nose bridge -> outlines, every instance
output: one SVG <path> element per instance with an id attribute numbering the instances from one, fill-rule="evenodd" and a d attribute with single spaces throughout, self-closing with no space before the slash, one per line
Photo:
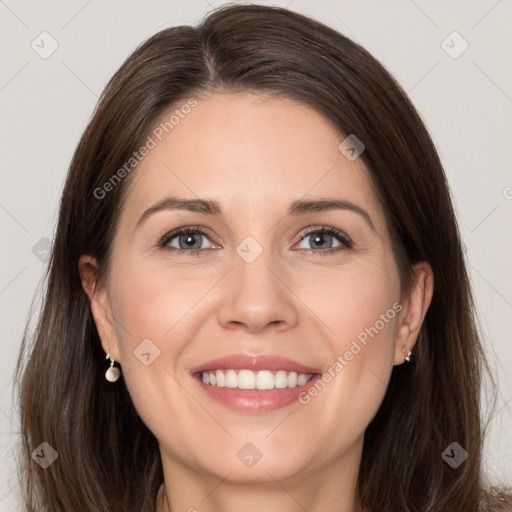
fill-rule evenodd
<path id="1" fill-rule="evenodd" d="M 280 264 L 276 259 L 267 237 L 265 247 L 252 236 L 247 236 L 236 248 L 236 252 L 233 256 L 233 270 L 228 277 L 227 293 L 223 295 L 221 305 L 219 309 L 219 322 L 227 327 L 231 324 L 245 324 L 250 331 L 255 332 L 260 330 L 270 323 L 291 326 L 297 322 L 297 313 L 292 294 L 282 282 L 286 280 L 284 276 L 278 279 Z"/>
<path id="2" fill-rule="evenodd" d="M 272 272 L 268 269 L 277 266 L 269 240 L 265 242 L 265 247 L 257 241 L 251 236 L 249 236 L 236 247 L 236 256 L 234 259 L 234 269 L 240 286 L 238 288 L 241 293 L 246 293 L 252 289 L 255 292 L 251 295 L 256 297 L 258 292 L 269 292 L 276 293 L 275 287 L 278 284 L 272 281 L 274 280 Z M 265 291 L 264 288 L 271 288 Z"/>

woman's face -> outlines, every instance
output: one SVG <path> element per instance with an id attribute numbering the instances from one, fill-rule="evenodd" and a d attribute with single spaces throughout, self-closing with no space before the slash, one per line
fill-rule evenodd
<path id="1" fill-rule="evenodd" d="M 339 147 L 342 140 L 316 111 L 293 100 L 248 94 L 217 94 L 200 99 L 161 140 L 152 134 L 155 144 L 134 172 L 117 226 L 108 284 L 91 303 L 104 348 L 119 362 L 136 409 L 159 441 L 165 470 L 185 469 L 191 474 L 234 481 L 287 481 L 358 466 L 364 432 L 382 401 L 393 365 L 403 362 L 402 347 L 411 348 L 414 336 L 407 325 L 411 318 L 410 302 L 401 296 L 399 278 L 381 205 L 374 194 L 367 171 L 357 153 Z M 171 234 L 180 227 L 185 233 Z"/>

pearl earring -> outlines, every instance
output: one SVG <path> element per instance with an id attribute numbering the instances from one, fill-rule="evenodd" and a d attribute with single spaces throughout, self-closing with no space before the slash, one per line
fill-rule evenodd
<path id="1" fill-rule="evenodd" d="M 405 361 L 410 362 L 411 357 L 412 353 L 411 351 L 408 351 L 407 355 L 405 357 Z M 405 348 L 402 349 L 402 350 L 404 354 L 406 353 Z"/>
<path id="2" fill-rule="evenodd" d="M 114 363 L 115 361 L 111 356 L 109 352 L 106 356 L 106 359 L 110 359 L 110 366 L 107 370 L 105 374 L 105 377 L 107 381 L 111 382 L 115 382 L 119 379 L 120 375 L 120 369 L 116 367 L 114 367 Z"/>

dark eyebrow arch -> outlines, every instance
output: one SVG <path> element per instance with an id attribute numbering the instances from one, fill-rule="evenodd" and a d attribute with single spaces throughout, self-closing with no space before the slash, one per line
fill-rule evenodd
<path id="1" fill-rule="evenodd" d="M 160 211 L 167 210 L 185 210 L 197 212 L 213 216 L 221 217 L 223 213 L 219 202 L 207 199 L 186 199 L 169 196 L 156 203 L 145 211 L 139 219 L 137 223 L 137 227 L 153 214 Z M 364 209 L 349 201 L 341 199 L 323 199 L 319 200 L 299 200 L 292 202 L 287 212 L 287 215 L 298 216 L 318 212 L 339 209 L 348 210 L 356 213 L 362 216 L 374 232 L 375 230 L 374 225 L 369 215 Z"/>
<path id="2" fill-rule="evenodd" d="M 215 200 L 197 199 L 190 199 L 178 198 L 173 196 L 169 196 L 156 203 L 145 211 L 139 219 L 136 228 L 150 216 L 155 213 L 164 210 L 185 210 L 197 212 L 213 216 L 222 216 L 222 209 L 219 203 Z"/>
<path id="3" fill-rule="evenodd" d="M 301 215 L 305 214 L 339 209 L 352 211 L 363 217 L 373 231 L 376 231 L 375 227 L 368 213 L 361 207 L 349 201 L 341 199 L 321 199 L 319 200 L 299 200 L 292 202 L 288 210 L 288 215 Z"/>

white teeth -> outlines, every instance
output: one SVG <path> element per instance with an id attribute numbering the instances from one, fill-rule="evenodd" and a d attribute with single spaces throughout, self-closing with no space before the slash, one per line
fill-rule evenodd
<path id="1" fill-rule="evenodd" d="M 252 371 L 243 369 L 239 370 L 238 377 L 238 389 L 255 389 L 256 385 L 256 379 L 255 375 Z"/>
<path id="2" fill-rule="evenodd" d="M 238 387 L 238 377 L 235 371 L 233 370 L 228 370 L 225 375 L 225 386 L 229 388 L 234 388 Z"/>
<path id="3" fill-rule="evenodd" d="M 230 369 L 228 370 L 220 370 L 205 372 L 202 373 L 201 379 L 204 384 L 222 387 L 235 388 L 249 390 L 270 390 L 275 389 L 293 388 L 304 385 L 311 380 L 313 374 L 297 374 L 297 372 L 289 372 L 282 370 L 275 372 L 268 370 L 263 370 L 255 372 L 247 369 L 236 370 Z"/>
<path id="4" fill-rule="evenodd" d="M 299 374 L 297 380 L 298 387 L 299 386 L 301 386 L 307 383 L 308 379 L 307 380 L 307 375 L 303 374 Z"/>
<path id="5" fill-rule="evenodd" d="M 258 371 L 256 378 L 256 383 L 255 387 L 260 390 L 264 390 L 273 389 L 275 384 L 274 385 L 275 380 L 273 375 L 271 371 Z"/>
<path id="6" fill-rule="evenodd" d="M 296 387 L 297 385 L 297 373 L 295 372 L 290 372 L 288 375 L 288 387 L 291 388 Z"/>
<path id="7" fill-rule="evenodd" d="M 275 374 L 274 378 L 275 384 L 274 384 L 276 388 L 280 389 L 287 388 L 288 386 L 288 376 L 286 372 L 287 371 L 281 370 Z"/>

